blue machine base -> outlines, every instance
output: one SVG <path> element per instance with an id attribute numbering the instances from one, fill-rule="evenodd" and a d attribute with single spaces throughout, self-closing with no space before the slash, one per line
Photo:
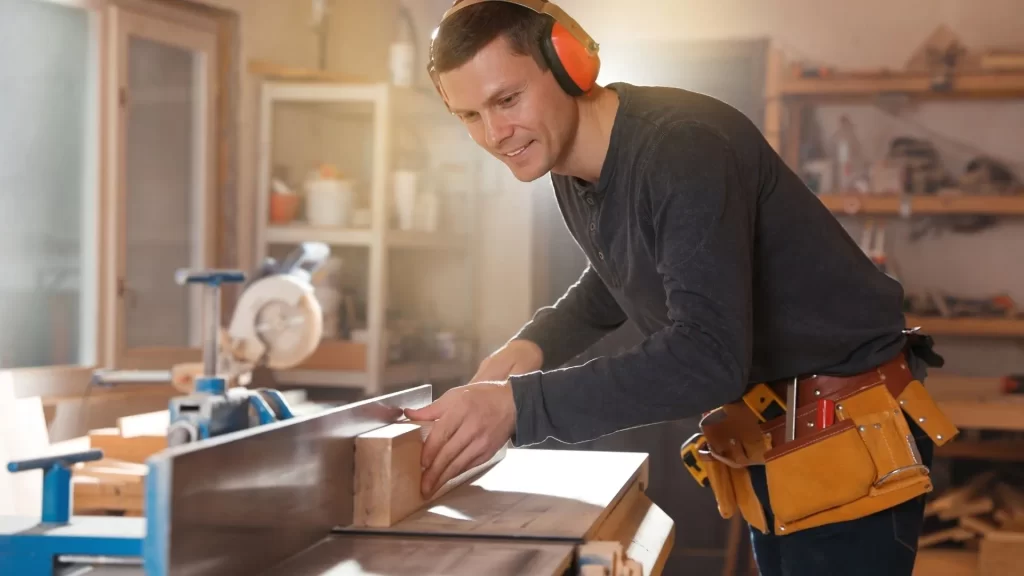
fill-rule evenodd
<path id="1" fill-rule="evenodd" d="M 53 524 L 41 523 L 38 517 L 0 517 L 0 575 L 19 575 L 29 576 L 53 574 L 55 562 L 59 556 L 111 556 L 135 558 L 141 561 L 145 531 L 145 519 L 139 518 L 96 516 L 73 516 L 67 524 Z"/>

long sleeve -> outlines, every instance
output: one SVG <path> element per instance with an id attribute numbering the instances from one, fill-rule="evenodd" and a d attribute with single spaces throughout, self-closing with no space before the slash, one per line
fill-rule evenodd
<path id="1" fill-rule="evenodd" d="M 535 343 L 543 350 L 544 361 L 543 370 L 555 369 L 587 349 L 606 335 L 623 324 L 627 317 L 594 269 L 589 264 L 578 279 L 554 305 L 538 310 L 531 321 L 526 324 L 513 339 L 525 339 Z"/>
<path id="2" fill-rule="evenodd" d="M 538 443 L 549 437 L 574 444 L 628 428 L 694 416 L 737 399 L 746 387 L 751 358 L 753 249 L 755 196 L 743 189 L 737 159 L 725 140 L 712 131 L 690 123 L 663 129 L 661 141 L 652 143 L 636 202 L 651 232 L 650 250 L 663 281 L 668 313 L 667 326 L 620 355 L 598 358 L 580 366 L 513 377 L 510 382 L 518 411 L 514 443 L 519 446 Z"/>

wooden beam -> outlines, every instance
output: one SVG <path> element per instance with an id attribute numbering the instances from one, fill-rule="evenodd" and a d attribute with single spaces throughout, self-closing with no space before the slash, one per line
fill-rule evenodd
<path id="1" fill-rule="evenodd" d="M 422 446 L 431 428 L 431 422 L 402 422 L 386 426 L 357 437 L 355 443 L 354 484 L 354 525 L 364 527 L 387 528 L 404 519 L 427 503 L 440 497 L 469 479 L 488 469 L 505 457 L 505 447 L 500 450 L 487 462 L 452 479 L 441 487 L 428 499 L 423 498 L 420 490 L 422 475 L 421 463 Z"/>

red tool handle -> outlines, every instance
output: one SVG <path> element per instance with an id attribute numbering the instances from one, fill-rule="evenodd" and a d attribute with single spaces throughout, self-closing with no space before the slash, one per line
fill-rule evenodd
<path id="1" fill-rule="evenodd" d="M 816 421 L 816 426 L 818 430 L 824 429 L 834 424 L 835 409 L 834 408 L 834 401 L 826 399 L 819 399 L 817 404 Z"/>

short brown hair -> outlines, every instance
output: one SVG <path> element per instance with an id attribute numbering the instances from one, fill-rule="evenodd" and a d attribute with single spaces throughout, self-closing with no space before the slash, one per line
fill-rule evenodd
<path id="1" fill-rule="evenodd" d="M 549 67 L 541 50 L 541 39 L 548 24 L 549 17 L 522 6 L 505 2 L 485 2 L 462 9 L 441 24 L 432 45 L 433 67 L 436 73 L 447 72 L 460 67 L 470 60 L 482 49 L 500 36 L 505 37 L 513 53 L 521 56 L 530 55 L 545 72 Z"/>

